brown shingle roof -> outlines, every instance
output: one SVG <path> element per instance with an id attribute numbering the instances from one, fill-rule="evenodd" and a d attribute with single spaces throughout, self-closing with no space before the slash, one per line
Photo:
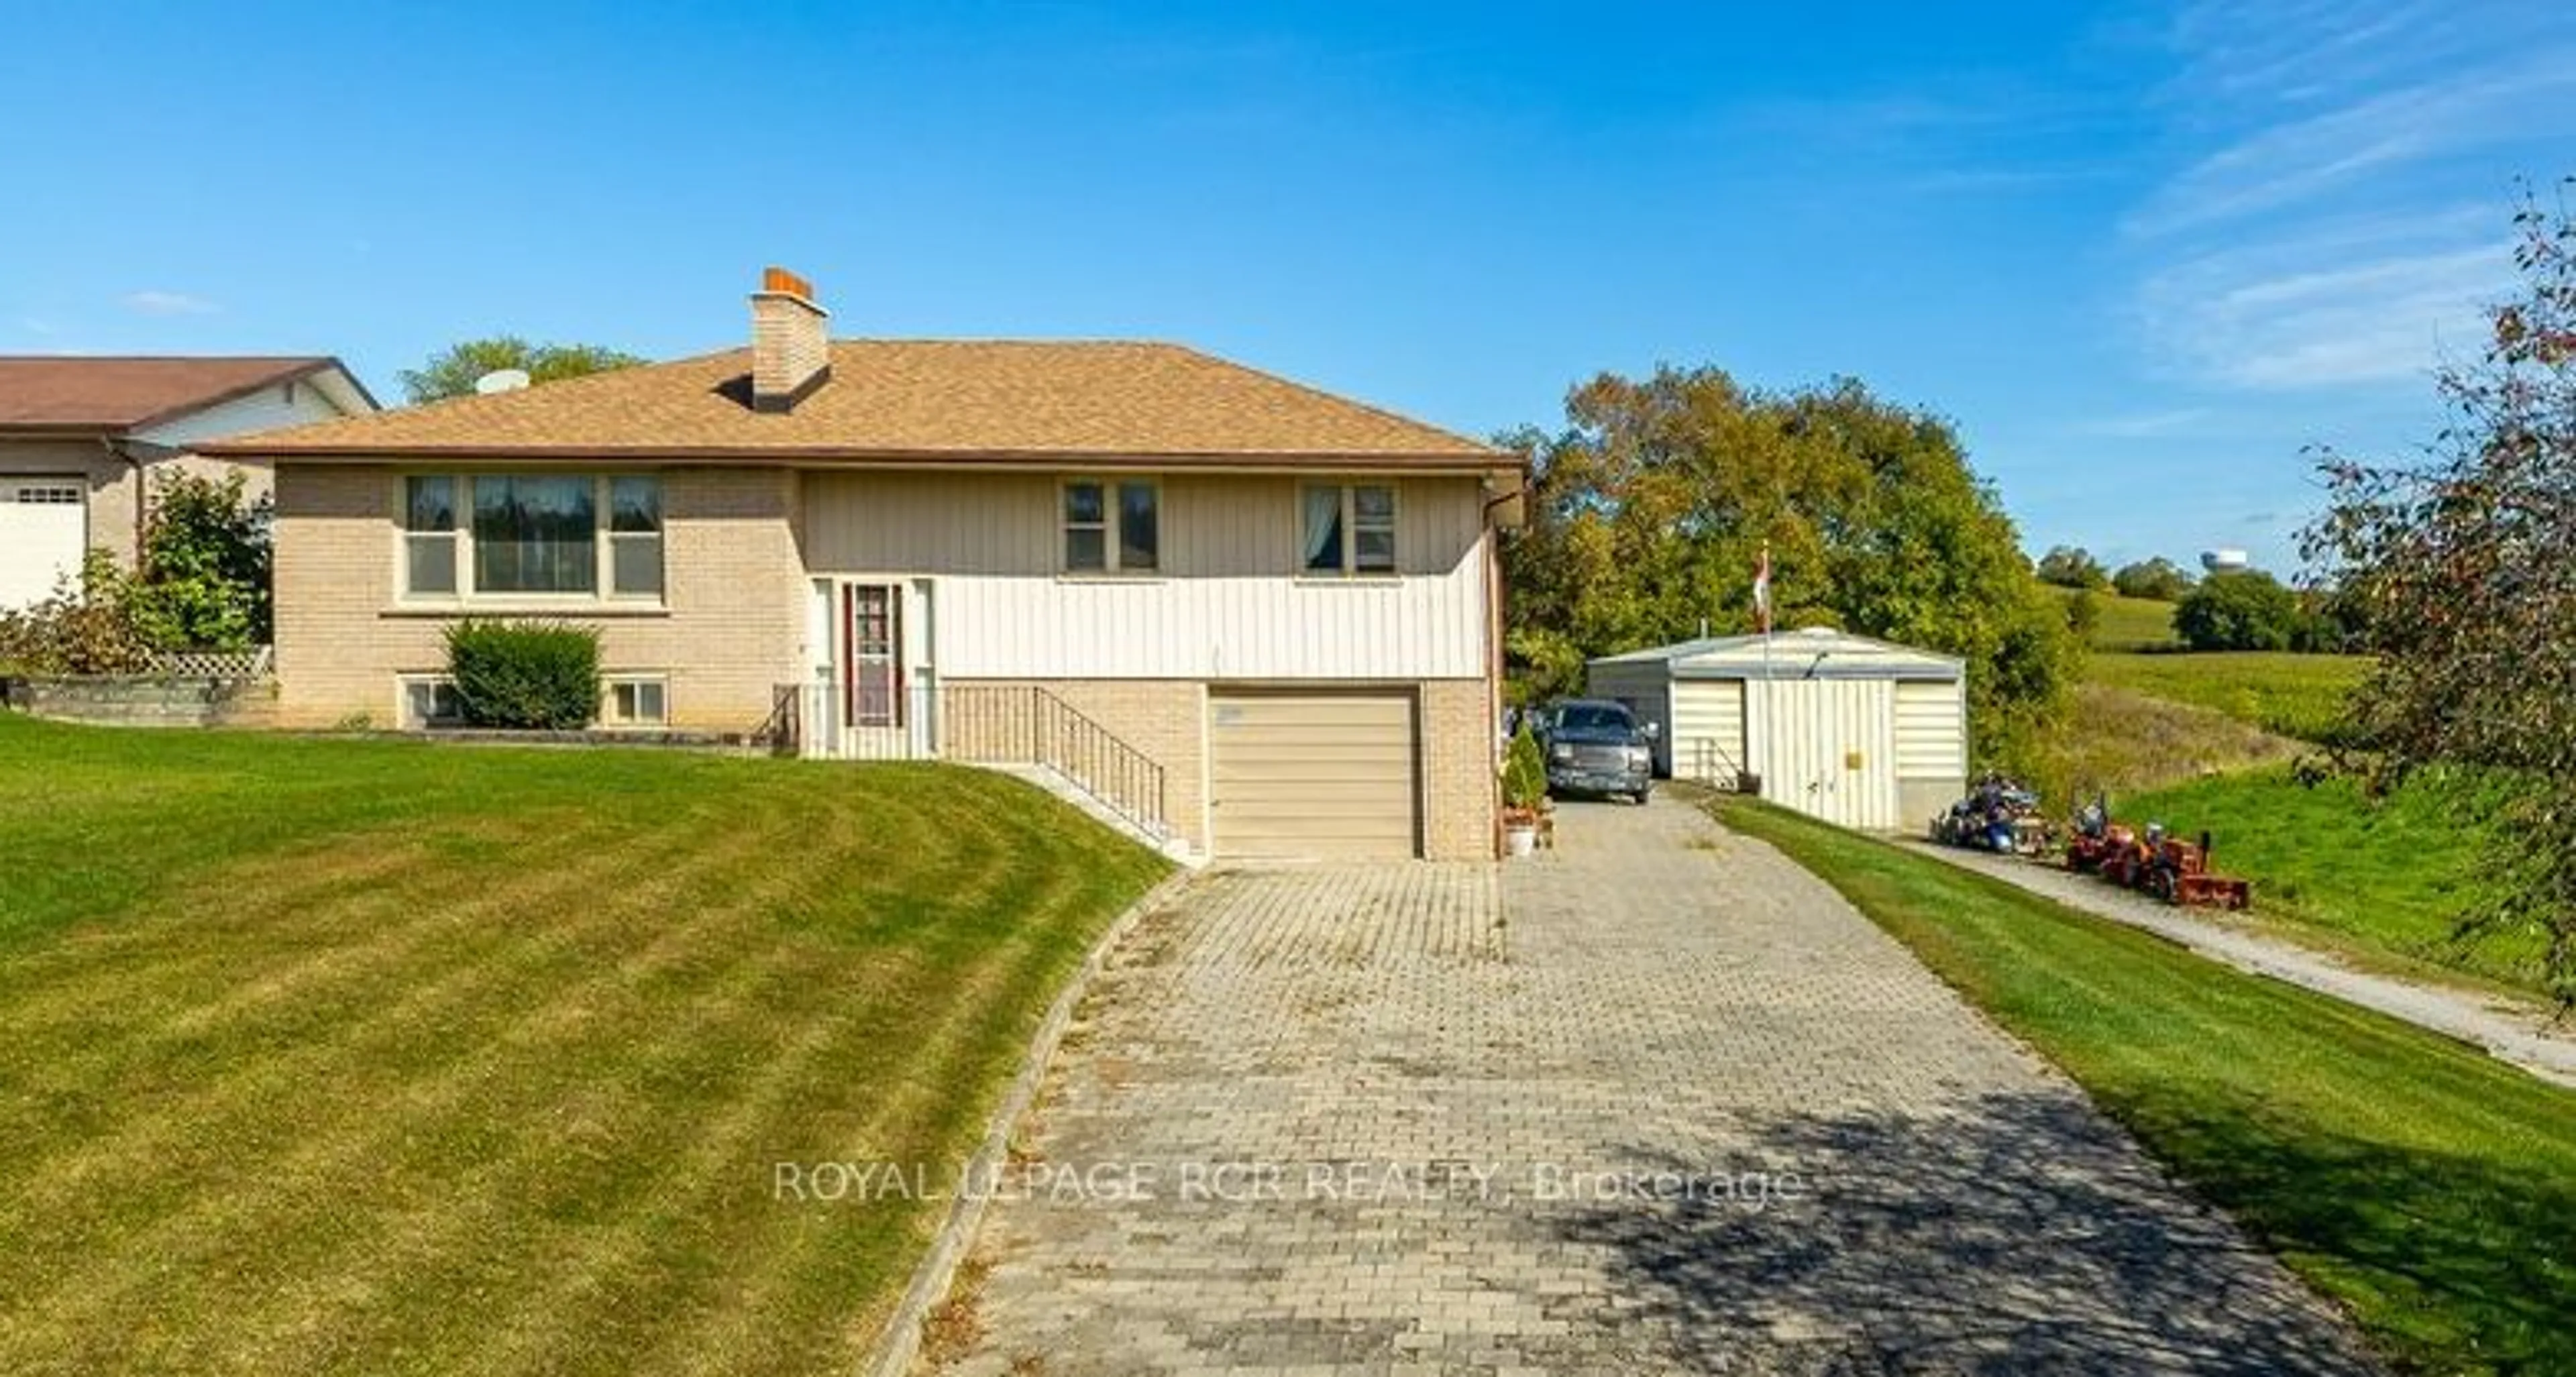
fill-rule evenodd
<path id="1" fill-rule="evenodd" d="M 124 431 L 144 426 L 337 365 L 335 359 L 313 356 L 212 357 L 0 356 L 0 430 Z"/>
<path id="2" fill-rule="evenodd" d="M 957 462 L 1043 458 L 1317 462 L 1339 459 L 1481 467 L 1503 459 L 1496 451 L 1464 437 L 1178 346 L 1154 343 L 846 340 L 831 344 L 831 379 L 785 414 L 758 414 L 747 405 L 750 351 L 740 350 L 227 440 L 206 451 L 248 456 L 404 457 L 421 455 L 866 460 Z"/>

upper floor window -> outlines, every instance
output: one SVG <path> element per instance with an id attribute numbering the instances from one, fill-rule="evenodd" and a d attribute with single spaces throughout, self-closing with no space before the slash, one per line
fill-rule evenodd
<path id="1" fill-rule="evenodd" d="M 1077 478 L 1062 485 L 1063 568 L 1069 572 L 1150 572 L 1159 569 L 1159 488 L 1152 480 L 1134 479 L 1112 482 Z"/>
<path id="2" fill-rule="evenodd" d="M 404 595 L 415 597 L 576 597 L 659 598 L 663 588 L 660 480 L 650 475 L 609 476 L 507 473 L 466 475 L 418 475 L 405 479 L 403 550 Z"/>
<path id="3" fill-rule="evenodd" d="M 1308 484 L 1302 491 L 1303 564 L 1306 572 L 1321 574 L 1391 574 L 1396 572 L 1396 499 L 1394 486 L 1379 484 Z"/>

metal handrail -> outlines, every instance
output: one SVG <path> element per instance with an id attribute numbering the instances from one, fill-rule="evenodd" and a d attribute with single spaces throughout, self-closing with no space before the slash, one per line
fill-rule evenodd
<path id="1" fill-rule="evenodd" d="M 759 736 L 784 752 L 833 756 L 854 750 L 879 758 L 943 758 L 970 763 L 1028 765 L 1043 768 L 1120 819 L 1155 836 L 1170 836 L 1167 770 L 1161 764 L 1047 688 L 1028 684 L 915 685 L 909 691 L 914 715 L 927 714 L 928 731 L 903 730 L 891 736 L 864 736 L 861 730 L 840 728 L 836 709 L 843 686 L 835 680 L 776 687 L 774 708 Z"/>
<path id="2" fill-rule="evenodd" d="M 1714 788 L 1721 788 L 1731 792 L 1743 792 L 1749 772 L 1728 753 L 1716 738 L 1698 737 L 1689 739 L 1692 752 L 1693 779 Z M 1723 773 L 1715 766 L 1722 763 Z"/>

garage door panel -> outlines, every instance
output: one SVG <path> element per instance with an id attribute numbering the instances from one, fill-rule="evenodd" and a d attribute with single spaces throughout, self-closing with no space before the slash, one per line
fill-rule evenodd
<path id="1" fill-rule="evenodd" d="M 0 477 L 0 609 L 22 607 L 47 599 L 62 578 L 78 572 L 87 540 L 86 483 L 80 477 Z"/>
<path id="2" fill-rule="evenodd" d="M 1210 768 L 1214 848 L 1221 857 L 1396 857 L 1414 855 L 1418 828 L 1415 759 L 1417 751 L 1413 698 L 1405 693 L 1288 694 L 1217 692 L 1210 696 Z"/>

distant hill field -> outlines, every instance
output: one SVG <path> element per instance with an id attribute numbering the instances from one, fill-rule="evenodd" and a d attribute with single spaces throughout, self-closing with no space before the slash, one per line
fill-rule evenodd
<path id="1" fill-rule="evenodd" d="M 2088 642 L 2095 651 L 2136 651 L 2181 645 L 2172 627 L 2173 603 L 2159 600 L 2126 598 L 2108 591 L 2097 591 L 2093 594 L 2098 620 Z M 2052 595 L 2063 601 L 2071 600 L 2077 591 L 2055 585 L 2044 585 Z"/>
<path id="2" fill-rule="evenodd" d="M 2088 657 L 2085 675 L 2090 682 L 2214 711 L 2273 733 L 2314 743 L 2332 739 L 2348 692 L 2364 678 L 2371 663 L 2368 657 L 2258 652 L 2127 654 L 2098 652 Z"/>

